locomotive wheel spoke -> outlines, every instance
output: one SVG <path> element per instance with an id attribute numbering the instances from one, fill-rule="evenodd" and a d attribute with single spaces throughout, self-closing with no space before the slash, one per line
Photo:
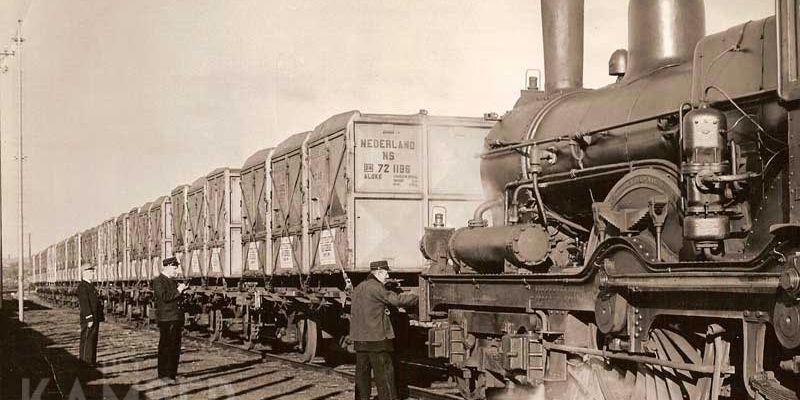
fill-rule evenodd
<path id="1" fill-rule="evenodd" d="M 680 386 L 677 380 L 684 380 L 676 374 L 676 371 L 672 368 L 666 367 L 656 367 L 656 370 L 662 373 L 662 381 L 665 381 L 666 388 L 670 400 L 679 400 L 683 398 Z M 682 358 L 674 352 L 668 352 L 665 348 L 665 342 L 662 341 L 667 337 L 659 332 L 661 330 L 656 330 L 652 336 L 657 352 L 665 358 L 671 360 L 681 360 Z"/>
<path id="2" fill-rule="evenodd" d="M 658 400 L 658 396 L 655 379 L 656 379 L 652 372 L 650 368 L 646 366 L 639 367 L 644 371 L 645 384 L 646 390 L 646 394 L 645 396 L 646 400 Z"/>
<path id="3" fill-rule="evenodd" d="M 593 363 L 591 370 L 597 383 L 596 388 L 586 384 L 587 379 L 581 379 L 581 363 L 571 369 L 572 387 L 571 391 L 578 394 L 583 393 L 584 398 L 644 400 L 707 400 L 711 390 L 711 375 L 705 375 L 675 368 L 644 363 L 634 364 L 625 361 L 613 360 L 594 358 L 588 362 Z M 715 358 L 715 347 L 713 340 L 706 344 L 702 353 L 697 350 L 683 334 L 665 329 L 655 329 L 650 332 L 650 339 L 646 344 L 652 356 L 664 361 L 702 365 L 713 365 Z M 721 349 L 727 359 L 727 349 L 724 345 Z M 725 346 L 727 342 L 722 341 Z"/>
<path id="4" fill-rule="evenodd" d="M 669 337 L 670 341 L 678 347 L 681 351 L 692 363 L 697 364 L 702 364 L 703 360 L 697 349 L 688 342 L 686 338 L 675 332 L 670 330 L 659 330 L 660 333 L 665 335 Z"/>

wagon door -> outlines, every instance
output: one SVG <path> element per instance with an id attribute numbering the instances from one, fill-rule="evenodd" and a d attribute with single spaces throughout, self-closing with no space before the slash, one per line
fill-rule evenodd
<path id="1" fill-rule="evenodd" d="M 302 159 L 300 150 L 298 149 L 273 164 L 272 179 L 274 185 L 273 192 L 273 203 L 276 207 L 273 213 L 273 273 L 295 273 L 301 271 L 302 261 L 302 208 L 303 200 L 302 175 Z"/>
<path id="2" fill-rule="evenodd" d="M 241 244 L 240 233 L 240 226 L 239 195 L 233 193 L 232 187 L 238 186 L 238 172 L 226 169 L 208 177 L 207 182 L 208 216 L 209 236 L 207 242 L 209 263 L 208 276 L 220 277 L 230 277 L 234 271 L 232 269 L 235 263 L 237 275 L 241 273 L 240 266 L 238 250 Z M 237 248 L 237 254 L 233 255 L 231 249 Z M 233 241 L 238 242 L 233 246 Z"/>
<path id="3" fill-rule="evenodd" d="M 173 191 L 171 198 L 171 210 L 170 214 L 171 224 L 173 255 L 178 259 L 181 264 L 184 276 L 189 276 L 190 261 L 188 249 L 188 221 L 187 186 L 182 186 Z"/>
<path id="4" fill-rule="evenodd" d="M 349 247 L 346 228 L 347 224 L 346 207 L 348 188 L 346 178 L 347 154 L 345 130 L 343 130 L 309 146 L 308 151 L 309 185 L 309 232 L 311 239 L 311 263 L 312 271 L 338 270 L 340 267 L 349 268 Z"/>
<path id="5" fill-rule="evenodd" d="M 266 163 L 262 162 L 242 172 L 241 179 L 243 221 L 242 219 L 243 241 L 243 254 L 245 258 L 244 269 L 244 275 L 259 276 L 267 271 L 267 248 L 268 209 L 270 201 L 267 183 Z"/>
<path id="6" fill-rule="evenodd" d="M 188 194 L 188 225 L 189 225 L 187 246 L 190 253 L 189 264 L 189 276 L 196 277 L 204 276 L 206 271 L 206 263 L 204 251 L 206 230 L 207 223 L 206 218 L 206 207 L 204 195 L 204 190 L 202 186 L 198 188 L 193 187 Z"/>

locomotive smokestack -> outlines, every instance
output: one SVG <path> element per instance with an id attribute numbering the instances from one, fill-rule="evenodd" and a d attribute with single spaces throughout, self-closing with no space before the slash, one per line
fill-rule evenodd
<path id="1" fill-rule="evenodd" d="M 659 68 L 691 61 L 696 44 L 705 36 L 705 17 L 703 0 L 630 0 L 628 12 L 628 70 L 625 76 L 625 80 L 634 79 Z"/>
<path id="2" fill-rule="evenodd" d="M 583 84 L 584 0 L 541 0 L 541 6 L 545 71 L 545 92 L 549 94 L 555 92 L 582 88 Z"/>

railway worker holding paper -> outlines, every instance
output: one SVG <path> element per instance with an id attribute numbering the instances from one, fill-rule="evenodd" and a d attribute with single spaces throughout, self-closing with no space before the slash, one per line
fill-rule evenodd
<path id="1" fill-rule="evenodd" d="M 188 284 L 177 284 L 175 279 L 180 273 L 180 264 L 175 257 L 170 257 L 163 260 L 160 274 L 152 280 L 152 286 L 156 307 L 156 317 L 160 333 L 158 349 L 158 378 L 170 384 L 176 383 L 177 370 L 179 362 L 181 343 L 181 334 L 183 326 L 183 312 L 180 308 L 179 301 L 182 292 L 188 288 Z"/>
<path id="2" fill-rule="evenodd" d="M 389 277 L 389 267 L 386 261 L 370 262 L 370 275 L 354 289 L 352 296 L 350 327 L 350 334 L 356 350 L 356 400 L 369 400 L 371 388 L 370 375 L 373 370 L 379 400 L 395 400 L 399 398 L 395 381 L 395 373 L 393 364 L 394 340 L 395 336 L 390 319 L 390 307 L 409 307 L 418 305 L 417 295 L 405 293 L 398 294 L 384 287 Z"/>
<path id="3" fill-rule="evenodd" d="M 81 281 L 78 285 L 77 291 L 80 311 L 80 329 L 81 327 L 79 357 L 85 366 L 95 366 L 96 362 L 96 354 L 100 321 L 104 321 L 104 315 L 103 308 L 93 283 L 95 279 L 95 268 L 91 266 L 86 266 L 83 271 Z"/>

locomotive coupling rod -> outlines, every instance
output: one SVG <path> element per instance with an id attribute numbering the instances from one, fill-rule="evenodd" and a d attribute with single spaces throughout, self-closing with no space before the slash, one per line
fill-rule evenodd
<path id="1" fill-rule="evenodd" d="M 686 363 L 663 360 L 653 357 L 633 355 L 619 352 L 611 352 L 603 350 L 561 345 L 555 344 L 551 342 L 542 342 L 543 347 L 548 350 L 568 353 L 585 354 L 599 356 L 605 358 L 617 359 L 641 363 L 656 365 L 664 367 L 710 375 L 714 374 L 715 370 L 715 365 L 702 365 L 690 363 Z M 721 373 L 731 374 L 735 374 L 735 369 L 732 365 L 725 368 L 721 369 Z"/>

